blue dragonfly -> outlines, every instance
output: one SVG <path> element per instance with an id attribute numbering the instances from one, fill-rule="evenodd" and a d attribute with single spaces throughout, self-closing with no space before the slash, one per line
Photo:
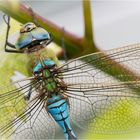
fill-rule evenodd
<path id="1" fill-rule="evenodd" d="M 115 133 L 128 131 L 139 127 L 140 113 L 138 107 L 140 104 L 139 100 L 140 96 L 139 93 L 140 89 L 139 74 L 140 67 L 139 63 L 140 55 L 140 44 L 133 45 L 98 53 L 94 53 L 71 60 L 59 66 L 52 60 L 46 56 L 41 56 L 40 52 L 44 51 L 45 47 L 52 41 L 51 36 L 47 31 L 33 23 L 27 23 L 22 26 L 20 30 L 20 34 L 14 45 L 8 41 L 8 35 L 10 28 L 9 24 L 10 20 L 8 16 L 8 20 L 4 19 L 8 26 L 7 27 L 7 32 L 5 46 L 5 52 L 14 53 L 20 53 L 35 54 L 35 63 L 32 69 L 33 76 L 19 80 L 7 85 L 0 87 L 0 135 L 3 137 L 10 137 L 13 139 L 51 139 L 54 135 L 54 123 L 57 123 L 62 129 L 66 140 L 77 139 L 77 136 L 72 125 L 75 124 L 81 129 L 94 133 L 94 132 L 101 133 Z"/>

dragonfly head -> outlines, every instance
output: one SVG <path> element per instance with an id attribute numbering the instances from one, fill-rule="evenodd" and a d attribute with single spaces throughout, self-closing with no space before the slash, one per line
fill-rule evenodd
<path id="1" fill-rule="evenodd" d="M 17 40 L 15 45 L 16 49 L 24 53 L 30 53 L 35 52 L 41 49 L 46 47 L 52 40 L 50 34 L 44 29 L 35 25 L 34 23 L 29 22 L 25 24 L 21 27 L 19 36 Z"/>

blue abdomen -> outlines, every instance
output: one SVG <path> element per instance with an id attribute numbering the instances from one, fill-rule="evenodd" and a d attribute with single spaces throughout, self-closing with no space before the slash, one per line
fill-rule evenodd
<path id="1" fill-rule="evenodd" d="M 53 97 L 48 99 L 48 111 L 52 116 L 56 122 L 60 125 L 63 130 L 64 134 L 66 139 L 76 139 L 75 134 L 74 134 L 69 121 L 68 107 L 68 103 L 67 103 L 66 99 L 63 98 L 59 95 L 54 95 Z"/>

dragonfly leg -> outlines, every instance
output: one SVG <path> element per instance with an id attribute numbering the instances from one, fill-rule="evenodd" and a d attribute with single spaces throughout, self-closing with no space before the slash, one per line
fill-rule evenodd
<path id="1" fill-rule="evenodd" d="M 14 53 L 22 53 L 20 51 L 16 50 L 15 44 L 14 46 L 12 43 L 8 42 L 8 39 L 10 27 L 10 15 L 9 17 L 8 15 L 6 20 L 6 15 L 4 15 L 3 18 L 4 20 L 7 25 L 6 39 L 4 47 L 5 51 L 5 52 Z M 8 49 L 7 47 L 8 46 L 11 48 L 13 49 Z"/>
<path id="2" fill-rule="evenodd" d="M 31 97 L 32 90 L 32 86 L 31 86 L 27 95 L 24 96 L 24 99 L 27 101 L 29 101 Z"/>
<path id="3" fill-rule="evenodd" d="M 67 85 L 61 78 L 61 81 L 59 81 L 60 88 L 63 90 L 66 90 L 67 89 Z"/>
<path id="4" fill-rule="evenodd" d="M 14 71 L 14 75 L 13 76 L 12 75 L 10 79 L 11 83 L 13 83 L 17 81 L 17 80 L 21 80 L 27 78 L 26 76 L 21 73 L 17 71 Z M 28 92 L 23 94 L 23 98 L 27 101 L 29 101 L 31 96 L 32 91 L 32 87 L 30 84 L 29 91 Z M 20 84 L 15 84 L 14 86 L 17 88 L 24 86 L 26 84 L 23 82 L 24 83 L 20 82 Z M 28 84 L 29 84 L 29 82 L 25 83 Z"/>
<path id="5" fill-rule="evenodd" d="M 34 23 L 37 27 L 41 27 L 40 26 L 35 17 L 35 14 L 32 8 L 31 7 L 28 9 L 31 14 L 32 18 L 32 19 Z"/>

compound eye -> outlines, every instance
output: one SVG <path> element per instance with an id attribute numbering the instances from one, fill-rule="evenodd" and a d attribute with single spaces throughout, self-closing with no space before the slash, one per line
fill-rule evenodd
<path id="1" fill-rule="evenodd" d="M 28 25 L 26 29 L 28 30 L 26 31 L 29 31 L 33 29 L 32 25 Z"/>

